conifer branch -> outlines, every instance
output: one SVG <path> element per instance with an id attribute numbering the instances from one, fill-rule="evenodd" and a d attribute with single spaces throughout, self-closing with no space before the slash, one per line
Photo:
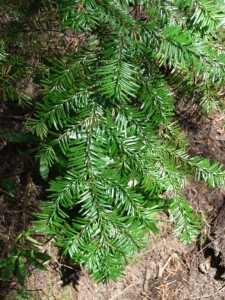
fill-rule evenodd
<path id="1" fill-rule="evenodd" d="M 210 0 L 139 1 L 115 0 L 81 0 L 55 1 L 47 0 L 39 4 L 48 17 L 54 8 L 55 19 L 50 22 L 45 17 L 41 22 L 27 12 L 32 11 L 35 17 L 36 8 L 33 1 L 2 5 L 10 21 L 5 25 L 6 33 L 0 37 L 0 65 L 1 75 L 0 90 L 4 99 L 16 100 L 25 105 L 30 101 L 15 82 L 22 79 L 24 87 L 30 75 L 41 85 L 42 93 L 35 105 L 35 112 L 27 122 L 27 129 L 38 137 L 39 146 L 37 156 L 40 174 L 44 180 L 51 178 L 47 202 L 43 201 L 32 231 L 45 233 L 52 236 L 65 255 L 70 255 L 73 260 L 87 268 L 95 280 L 107 282 L 121 275 L 124 267 L 146 242 L 146 233 L 150 230 L 157 231 L 156 213 L 162 210 L 169 211 L 171 222 L 175 225 L 174 235 L 186 243 L 191 242 L 198 234 L 199 223 L 188 202 L 182 194 L 186 178 L 194 172 L 196 180 L 202 180 L 210 186 L 223 186 L 225 178 L 224 166 L 199 157 L 190 157 L 187 151 L 188 142 L 174 118 L 174 97 L 196 102 L 207 111 L 214 108 L 218 99 L 218 88 L 224 84 L 225 50 L 217 45 L 215 32 L 225 14 Z M 61 49 L 46 54 L 41 39 L 43 30 L 45 38 L 51 36 L 51 31 L 84 38 L 83 44 L 78 44 L 75 49 L 59 42 Z M 37 65 L 28 62 L 21 56 L 22 50 L 16 54 L 11 50 L 28 39 L 25 34 L 17 34 L 15 40 L 11 39 L 13 31 L 25 31 L 30 30 L 37 33 L 36 45 L 41 52 L 35 50 Z M 167 193 L 168 199 L 162 199 L 162 193 Z M 15 16 L 15 23 L 11 28 L 10 23 Z"/>

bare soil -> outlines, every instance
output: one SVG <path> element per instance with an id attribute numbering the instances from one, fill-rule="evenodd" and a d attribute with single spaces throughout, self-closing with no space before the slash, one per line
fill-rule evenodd
<path id="1" fill-rule="evenodd" d="M 172 229 L 166 214 L 162 214 L 159 226 L 161 230 L 159 235 L 150 235 L 149 243 L 125 270 L 125 275 L 116 282 L 112 282 L 108 285 L 98 284 L 92 281 L 86 271 L 60 260 L 57 250 L 50 242 L 45 243 L 43 250 L 53 258 L 46 265 L 48 272 L 36 270 L 27 278 L 25 288 L 29 293 L 27 297 L 19 299 L 44 300 L 179 300 L 199 299 L 220 300 L 225 299 L 225 236 L 224 232 L 225 224 L 225 191 L 221 189 L 209 189 L 200 183 L 195 183 L 191 178 L 187 183 L 185 194 L 191 203 L 194 209 L 201 217 L 203 225 L 199 239 L 190 245 L 184 245 L 172 237 Z M 45 197 L 44 191 L 46 183 L 40 180 L 35 172 L 34 159 L 30 155 L 26 157 L 20 155 L 34 146 L 30 144 L 13 144 L 0 138 L 0 179 L 6 179 L 11 183 L 12 193 L 8 187 L 0 186 L 0 247 L 2 256 L 8 251 L 18 235 L 25 230 L 33 218 L 33 212 L 37 211 L 38 202 Z M 192 119 L 192 123 L 186 121 L 189 117 L 184 106 L 180 105 L 177 110 L 177 115 L 191 143 L 189 151 L 191 155 L 201 155 L 225 164 L 224 148 L 225 144 L 225 133 L 224 129 L 225 113 L 217 112 L 208 118 Z M 0 105 L 0 135 L 6 132 L 24 132 L 24 116 L 26 112 L 21 111 L 15 112 L 15 108 L 5 102 Z M 13 277 L 9 281 L 0 283 L 0 299 L 7 300 L 18 299 L 16 292 L 20 288 Z"/>

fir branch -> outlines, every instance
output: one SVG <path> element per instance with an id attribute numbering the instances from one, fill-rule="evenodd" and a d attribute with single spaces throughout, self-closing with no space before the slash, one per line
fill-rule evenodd
<path id="1" fill-rule="evenodd" d="M 34 115 L 27 123 L 27 128 L 41 138 L 37 158 L 41 175 L 45 180 L 53 173 L 57 173 L 56 178 L 50 181 L 48 192 L 48 201 L 43 203 L 32 230 L 49 234 L 55 238 L 64 255 L 69 254 L 75 261 L 88 269 L 95 280 L 107 282 L 120 276 L 129 258 L 136 254 L 146 241 L 146 234 L 149 230 L 156 231 L 155 213 L 163 209 L 169 210 L 171 222 L 176 226 L 174 234 L 184 242 L 190 242 L 197 236 L 199 224 L 187 201 L 182 196 L 186 178 L 194 172 L 196 180 L 202 180 L 211 187 L 224 185 L 225 173 L 223 166 L 200 157 L 191 157 L 187 152 L 188 142 L 178 125 L 173 121 L 175 108 L 174 103 L 174 96 L 198 103 L 208 111 L 215 106 L 217 88 L 223 85 L 225 61 L 224 49 L 217 46 L 215 31 L 221 20 L 220 10 L 209 0 L 144 1 L 140 2 L 109 0 L 98 1 L 92 0 L 60 1 L 56 0 L 43 3 L 43 8 L 49 17 L 49 9 L 54 2 L 54 15 L 62 17 L 45 33 L 48 37 L 54 30 L 77 37 L 84 36 L 84 46 L 78 45 L 73 52 L 66 44 L 62 50 L 46 55 L 40 44 L 41 54 L 36 53 L 41 66 L 33 66 L 22 59 L 11 50 L 7 32 L 2 38 L 0 53 L 1 75 L 0 90 L 5 98 L 18 99 L 23 105 L 27 103 L 26 93 L 13 85 L 20 77 L 26 82 L 27 76 L 34 76 L 42 88 L 42 94 L 36 104 Z M 4 5 L 10 19 L 15 15 L 16 24 L 22 24 L 18 31 L 32 30 L 38 34 L 45 30 L 47 20 L 34 22 L 28 14 L 28 10 L 35 2 L 22 4 Z M 167 193 L 171 199 L 162 201 L 161 193 Z M 18 34 L 16 40 L 20 42 L 24 41 L 25 35 Z M 12 33 L 16 26 L 5 27 Z M 23 25 L 22 18 L 28 18 Z"/>

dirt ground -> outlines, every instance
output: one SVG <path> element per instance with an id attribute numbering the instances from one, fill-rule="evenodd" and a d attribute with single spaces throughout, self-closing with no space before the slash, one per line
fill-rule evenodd
<path id="1" fill-rule="evenodd" d="M 0 299 L 5 300 L 23 299 L 40 300 L 173 300 L 205 299 L 214 300 L 225 299 L 225 204 L 225 191 L 221 189 L 208 189 L 200 183 L 196 183 L 190 179 L 184 193 L 191 203 L 194 209 L 201 217 L 204 223 L 200 237 L 190 245 L 184 245 L 171 236 L 172 228 L 165 213 L 160 216 L 162 220 L 159 225 L 161 232 L 157 235 L 150 235 L 149 243 L 125 270 L 124 277 L 119 279 L 116 283 L 112 282 L 108 285 L 98 284 L 92 281 L 86 271 L 61 261 L 58 256 L 56 248 L 49 242 L 44 245 L 44 250 L 53 257 L 46 265 L 48 272 L 34 270 L 31 276 L 26 281 L 25 289 L 28 293 L 26 298 L 18 298 L 15 291 L 19 288 L 12 277 L 8 282 L 0 282 Z M 15 145 L 0 138 L 0 203 L 1 207 L 0 222 L 0 238 L 1 256 L 6 253 L 18 234 L 23 230 L 27 230 L 27 225 L 33 218 L 32 213 L 36 211 L 39 201 L 45 197 L 44 191 L 45 183 L 40 180 L 34 169 L 34 160 L 32 156 L 22 157 L 21 153 L 32 148 L 32 144 L 21 144 Z M 202 118 L 188 123 L 184 120 L 189 118 L 185 106 L 180 105 L 177 115 L 191 143 L 189 151 L 192 155 L 200 155 L 225 163 L 224 149 L 225 145 L 225 132 L 224 127 L 225 113 L 217 112 L 207 119 Z M 12 113 L 10 105 L 5 104 L 0 107 L 0 135 L 8 131 L 24 132 L 24 112 Z M 4 187 L 4 178 L 7 183 Z"/>

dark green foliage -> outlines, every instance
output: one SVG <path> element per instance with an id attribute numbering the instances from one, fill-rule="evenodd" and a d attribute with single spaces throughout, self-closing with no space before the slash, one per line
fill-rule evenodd
<path id="1" fill-rule="evenodd" d="M 17 185 L 15 179 L 10 177 L 5 177 L 7 178 L 0 178 L 0 187 L 1 191 L 5 191 L 7 194 L 8 195 L 11 197 L 15 196 L 16 191 L 17 189 Z"/>
<path id="2" fill-rule="evenodd" d="M 7 141 L 14 143 L 24 143 L 39 142 L 40 140 L 40 139 L 30 133 L 24 133 L 20 132 L 18 133 L 8 132 L 1 135 L 0 136 L 1 138 L 6 140 Z"/>
<path id="3" fill-rule="evenodd" d="M 224 84 L 225 55 L 223 49 L 217 47 L 216 30 L 225 16 L 212 1 L 126 1 L 107 0 L 99 1 L 90 0 L 84 1 L 70 0 L 66 1 L 47 1 L 61 17 L 61 28 L 78 38 L 82 33 L 85 38 L 85 46 L 78 46 L 75 52 L 70 51 L 47 60 L 45 75 L 41 81 L 44 97 L 37 103 L 34 117 L 28 121 L 27 128 L 42 140 L 38 154 L 42 178 L 47 179 L 50 168 L 61 162 L 63 173 L 50 182 L 48 202 L 43 202 L 33 231 L 49 234 L 56 238 L 58 247 L 61 247 L 64 255 L 68 254 L 77 262 L 88 269 L 95 280 L 107 282 L 111 279 L 115 280 L 122 272 L 124 266 L 139 250 L 146 242 L 146 234 L 149 230 L 156 231 L 156 214 L 161 210 L 167 208 L 170 214 L 171 221 L 176 227 L 174 234 L 186 243 L 190 242 L 197 236 L 199 225 L 187 201 L 183 198 L 182 191 L 185 186 L 185 178 L 194 172 L 196 180 L 202 179 L 212 187 L 224 185 L 225 173 L 221 165 L 215 163 L 211 165 L 208 160 L 200 157 L 190 158 L 187 152 L 187 142 L 178 125 L 173 121 L 174 111 L 174 92 L 187 100 L 196 102 L 207 111 L 214 107 L 218 89 Z M 162 192 L 167 192 L 168 200 L 161 200 Z"/>
<path id="4" fill-rule="evenodd" d="M 12 274 L 16 275 L 18 282 L 20 285 L 24 285 L 25 280 L 27 275 L 26 265 L 29 264 L 33 266 L 35 268 L 42 270 L 47 270 L 43 263 L 49 260 L 50 258 L 47 254 L 40 252 L 30 248 L 25 250 L 24 245 L 26 243 L 23 243 L 23 248 L 17 244 L 17 247 L 13 250 L 5 257 L 0 260 L 0 268 L 1 272 L 0 279 L 3 280 L 7 280 Z"/>

